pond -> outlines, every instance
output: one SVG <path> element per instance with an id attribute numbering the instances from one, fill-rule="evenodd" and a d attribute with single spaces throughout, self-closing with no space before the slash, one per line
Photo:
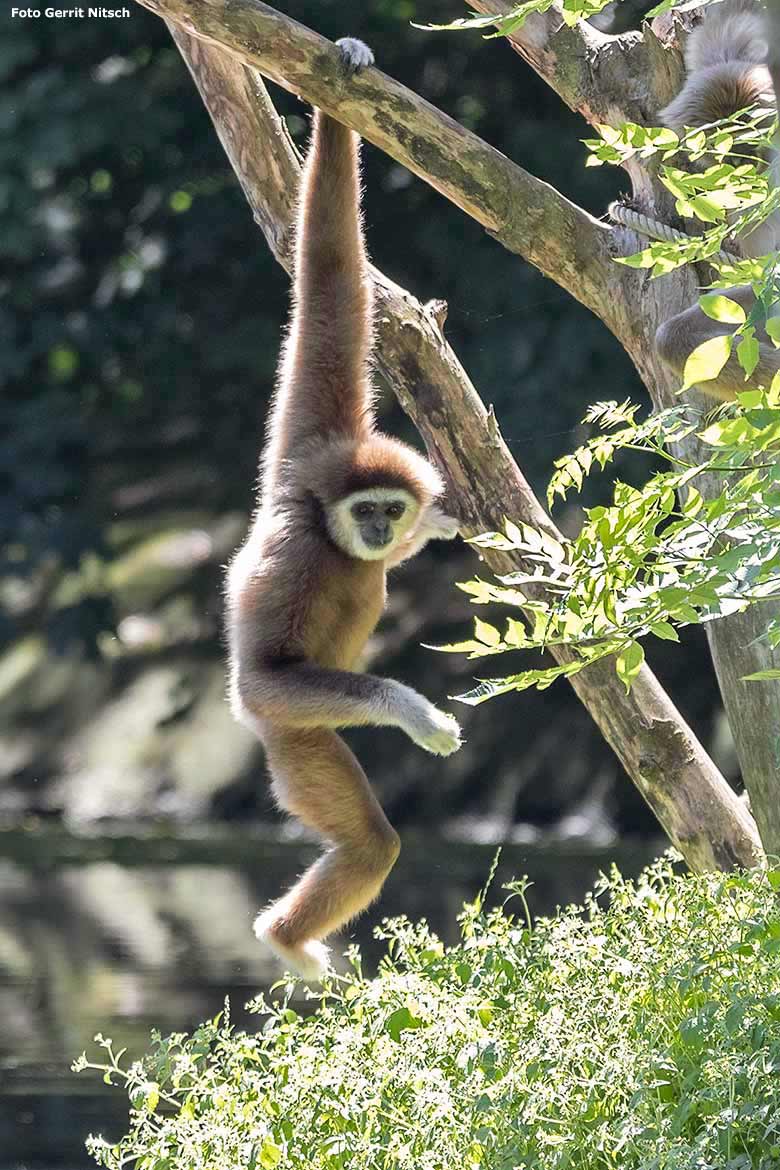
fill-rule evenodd
<path id="1" fill-rule="evenodd" d="M 93 1164 L 82 1147 L 87 1132 L 99 1132 L 109 1139 L 123 1133 L 127 1099 L 91 1074 L 72 1075 L 69 1063 L 85 1048 L 94 1054 L 93 1036 L 99 1030 L 138 1057 L 146 1048 L 150 1029 L 186 1030 L 219 1012 L 228 995 L 234 1020 L 251 1028 L 257 1021 L 242 1010 L 247 1000 L 278 978 L 279 970 L 255 940 L 250 927 L 257 909 L 279 892 L 315 854 L 314 846 L 298 841 L 283 841 L 246 828 L 206 827 L 172 836 L 161 831 L 83 838 L 53 826 L 34 826 L 27 830 L 0 831 L 0 1170 L 88 1170 Z M 359 942 L 371 970 L 383 950 L 371 932 L 382 917 L 400 914 L 425 918 L 447 942 L 457 938 L 457 913 L 484 885 L 496 846 L 428 839 L 406 833 L 403 852 L 379 902 L 340 943 Z M 501 882 L 526 873 L 534 883 L 529 896 L 532 912 L 540 915 L 583 896 L 600 871 L 614 860 L 626 875 L 635 873 L 662 849 L 660 842 L 637 842 L 602 848 L 573 843 L 504 846 L 493 888 L 495 900 L 501 899 Z"/>

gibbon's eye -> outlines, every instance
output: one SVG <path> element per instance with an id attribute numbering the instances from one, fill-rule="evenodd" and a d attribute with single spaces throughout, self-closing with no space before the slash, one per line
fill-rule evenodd
<path id="1" fill-rule="evenodd" d="M 375 510 L 375 505 L 369 501 L 363 501 L 356 504 L 352 509 L 353 515 L 359 518 L 364 519 L 372 515 Z"/>
<path id="2" fill-rule="evenodd" d="M 406 509 L 406 505 L 400 501 L 395 501 L 386 506 L 386 514 L 388 518 L 395 520 L 400 519 L 403 515 Z"/>

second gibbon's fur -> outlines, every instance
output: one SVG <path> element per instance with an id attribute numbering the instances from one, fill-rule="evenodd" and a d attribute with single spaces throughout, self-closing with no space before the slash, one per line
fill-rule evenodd
<path id="1" fill-rule="evenodd" d="M 363 650 L 384 608 L 386 570 L 411 556 L 431 538 L 453 539 L 458 525 L 435 505 L 443 486 L 433 466 L 412 449 L 376 430 L 369 366 L 372 346 L 372 288 L 361 225 L 358 140 L 354 132 L 317 110 L 303 173 L 298 220 L 292 321 L 281 364 L 263 460 L 260 504 L 248 537 L 229 569 L 227 587 L 231 703 L 236 716 L 262 739 L 277 803 L 324 839 L 326 850 L 283 897 L 258 916 L 254 930 L 292 969 L 311 979 L 328 967 L 323 939 L 365 908 L 377 895 L 399 851 L 399 840 L 371 790 L 363 770 L 336 729 L 361 725 L 398 727 L 428 752 L 447 756 L 461 744 L 457 722 L 403 683 L 358 672 Z M 367 46 L 349 38 L 338 42 L 346 71 L 353 72 L 374 61 Z"/>
<path id="2" fill-rule="evenodd" d="M 767 65 L 773 35 L 780 35 L 780 29 L 772 29 L 772 17 L 754 0 L 724 0 L 707 8 L 700 25 L 689 35 L 685 51 L 687 76 L 681 92 L 661 111 L 662 122 L 677 131 L 709 124 L 755 105 L 777 108 L 770 70 Z M 706 339 L 732 331 L 730 325 L 713 321 L 696 305 L 666 321 L 656 332 L 656 344 L 662 358 L 680 375 L 691 352 Z M 737 246 L 743 256 L 761 256 L 780 247 L 780 216 L 776 214 L 737 240 Z M 716 379 L 701 383 L 700 390 L 727 401 L 746 387 L 744 373 L 733 353 Z M 775 349 L 765 332 L 758 328 L 759 360 L 752 381 L 767 386 L 780 368 L 780 351 Z M 723 289 L 723 294 L 735 300 L 749 313 L 756 300 L 749 285 Z M 776 153 L 767 159 L 776 185 L 780 166 Z"/>

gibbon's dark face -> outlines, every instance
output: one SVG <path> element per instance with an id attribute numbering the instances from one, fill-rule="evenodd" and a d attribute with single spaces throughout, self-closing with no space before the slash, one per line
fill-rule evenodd
<path id="1" fill-rule="evenodd" d="M 360 531 L 362 541 L 369 549 L 384 549 L 392 543 L 394 534 L 394 527 L 403 517 L 407 509 L 406 500 L 398 498 L 385 501 L 359 500 L 351 506 L 351 513 Z"/>
<path id="2" fill-rule="evenodd" d="M 410 531 L 419 514 L 419 503 L 410 493 L 401 489 L 378 487 L 353 493 L 333 506 L 328 518 L 328 525 L 332 538 L 348 555 L 365 560 L 384 559 Z"/>

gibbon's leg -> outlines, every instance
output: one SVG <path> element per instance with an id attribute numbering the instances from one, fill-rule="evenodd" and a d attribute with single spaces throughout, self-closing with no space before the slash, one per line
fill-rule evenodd
<path id="1" fill-rule="evenodd" d="M 327 968 L 328 949 L 319 941 L 356 916 L 376 898 L 399 853 L 400 841 L 377 801 L 356 758 L 337 734 L 324 728 L 302 731 L 274 728 L 266 731 L 264 738 L 273 791 L 279 805 L 325 839 L 327 850 L 283 897 L 259 915 L 254 925 L 257 937 L 272 947 L 292 968 L 306 978 L 318 978 Z"/>
<path id="2" fill-rule="evenodd" d="M 663 123 L 680 133 L 684 127 L 706 126 L 749 106 L 774 104 L 777 112 L 780 75 L 780 9 L 775 2 L 763 6 L 750 0 L 729 0 L 707 8 L 701 23 L 692 32 L 685 47 L 686 79 L 678 95 L 659 113 Z M 734 330 L 708 318 L 696 305 L 665 322 L 656 332 L 656 346 L 663 360 L 680 374 L 690 353 L 702 342 Z M 769 386 L 780 365 L 780 356 L 765 334 L 759 336 L 759 362 L 753 375 L 746 380 L 733 351 L 718 377 L 699 384 L 702 392 L 724 400 L 733 399 L 737 393 L 751 385 Z M 758 256 L 777 249 L 780 240 L 780 223 L 774 211 L 763 224 L 739 237 L 736 246 L 743 256 Z M 749 312 L 755 301 L 750 285 L 722 290 Z M 773 148 L 769 155 L 769 186 L 776 187 L 780 177 L 778 151 Z"/>

